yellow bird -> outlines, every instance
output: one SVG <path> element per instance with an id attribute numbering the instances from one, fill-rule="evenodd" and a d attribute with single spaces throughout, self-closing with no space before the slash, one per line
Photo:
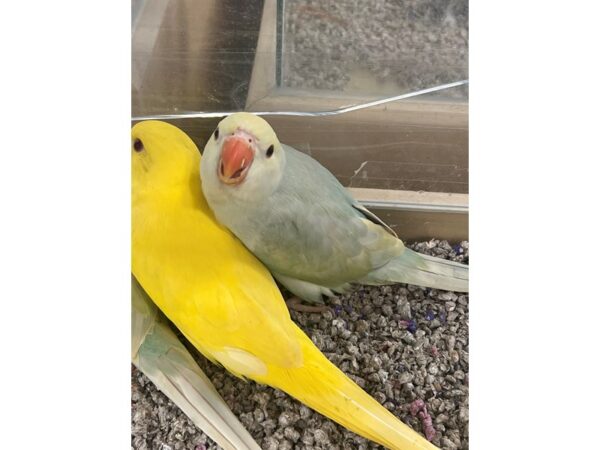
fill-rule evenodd
<path id="1" fill-rule="evenodd" d="M 213 362 L 218 362 L 235 375 L 280 389 L 352 431 L 389 448 L 402 450 L 435 449 L 434 445 L 399 420 L 333 365 L 291 319 L 284 300 L 268 270 L 224 227 L 217 222 L 204 198 L 199 180 L 201 154 L 190 138 L 174 126 L 159 121 L 149 121 L 136 124 L 132 130 L 132 269 L 134 275 L 157 305 L 195 347 Z"/>

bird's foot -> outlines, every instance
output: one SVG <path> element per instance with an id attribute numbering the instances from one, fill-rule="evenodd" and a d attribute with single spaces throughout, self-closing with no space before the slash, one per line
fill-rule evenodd
<path id="1" fill-rule="evenodd" d="M 291 297 L 290 299 L 286 300 L 286 302 L 288 309 L 300 312 L 319 313 L 323 313 L 331 310 L 327 305 L 314 306 L 302 304 L 302 300 L 297 297 Z"/>

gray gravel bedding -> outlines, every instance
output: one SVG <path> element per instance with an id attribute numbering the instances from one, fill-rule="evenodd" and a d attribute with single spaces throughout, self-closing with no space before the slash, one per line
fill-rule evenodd
<path id="1" fill-rule="evenodd" d="M 333 311 L 320 314 L 292 312 L 292 318 L 311 338 L 327 357 L 395 415 L 419 432 L 433 434 L 432 442 L 444 449 L 468 449 L 468 349 L 468 295 L 458 294 L 405 285 L 380 287 L 362 287 L 329 303 Z M 376 449 L 383 448 L 348 431 L 279 391 L 235 378 L 194 351 L 199 364 L 212 381 L 221 395 L 263 449 Z M 136 449 L 183 449 L 198 450 L 218 448 L 137 370 L 132 368 L 132 447 Z M 468 242 L 453 247 L 445 241 L 432 240 L 410 246 L 420 252 L 468 263 Z M 417 411 L 421 400 L 432 420 L 428 425 L 423 411 Z"/>

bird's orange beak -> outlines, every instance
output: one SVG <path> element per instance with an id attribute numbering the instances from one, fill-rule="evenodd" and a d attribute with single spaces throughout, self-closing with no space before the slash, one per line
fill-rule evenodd
<path id="1" fill-rule="evenodd" d="M 221 181 L 226 184 L 233 185 L 239 184 L 244 180 L 253 161 L 254 153 L 247 139 L 237 136 L 231 136 L 226 139 L 222 147 L 221 156 L 218 167 L 218 174 Z"/>

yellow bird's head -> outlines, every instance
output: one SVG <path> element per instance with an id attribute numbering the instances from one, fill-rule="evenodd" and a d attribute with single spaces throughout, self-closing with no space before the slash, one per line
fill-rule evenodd
<path id="1" fill-rule="evenodd" d="M 139 195 L 147 192 L 166 191 L 193 182 L 199 184 L 200 152 L 192 140 L 182 131 L 173 125 L 159 121 L 145 121 L 136 124 L 131 130 L 132 180 L 133 195 Z"/>

